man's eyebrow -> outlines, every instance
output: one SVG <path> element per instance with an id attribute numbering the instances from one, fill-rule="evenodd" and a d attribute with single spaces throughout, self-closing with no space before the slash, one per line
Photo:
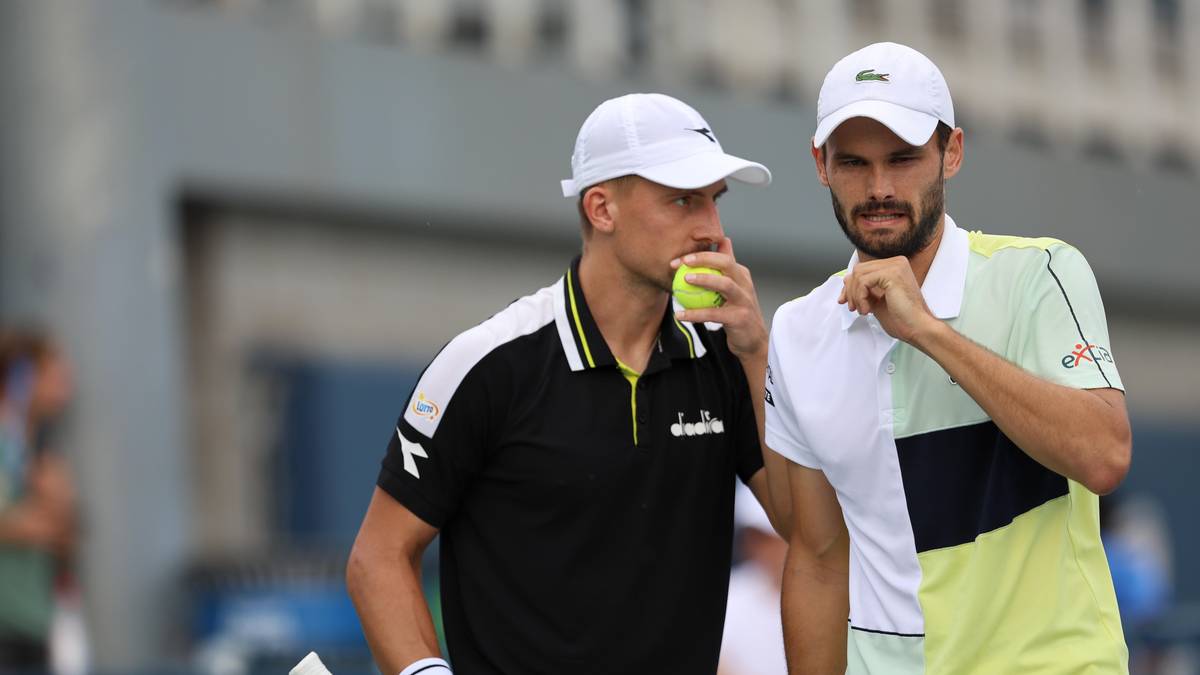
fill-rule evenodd
<path id="1" fill-rule="evenodd" d="M 715 200 L 720 197 L 727 193 L 729 190 L 728 184 L 722 188 L 718 192 L 714 194 L 713 199 Z"/>
<path id="2" fill-rule="evenodd" d="M 921 146 L 907 145 L 888 154 L 890 158 L 918 155 L 922 150 Z M 832 155 L 832 159 L 836 161 L 855 160 L 863 160 L 863 157 L 852 153 L 841 151 L 835 151 Z"/>

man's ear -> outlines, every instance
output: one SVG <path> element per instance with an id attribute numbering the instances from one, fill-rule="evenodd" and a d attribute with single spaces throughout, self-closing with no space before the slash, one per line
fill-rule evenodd
<path id="1" fill-rule="evenodd" d="M 810 143 L 811 151 L 816 167 L 818 178 L 823 186 L 828 187 L 829 183 L 825 163 L 825 145 L 818 147 Z"/>
<path id="2" fill-rule="evenodd" d="M 602 184 L 588 188 L 583 197 L 583 210 L 597 232 L 611 233 L 615 226 L 615 218 L 617 214 L 618 206 L 614 200 L 615 192 L 610 185 Z"/>
<path id="3" fill-rule="evenodd" d="M 947 181 L 959 172 L 964 158 L 964 136 L 962 128 L 955 128 L 949 137 L 943 159 L 943 165 L 944 177 Z"/>

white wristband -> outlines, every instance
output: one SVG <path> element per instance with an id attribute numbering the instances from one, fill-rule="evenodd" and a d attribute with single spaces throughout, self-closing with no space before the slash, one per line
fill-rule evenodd
<path id="1" fill-rule="evenodd" d="M 402 670 L 398 675 L 452 675 L 452 672 L 447 662 L 440 658 L 431 657 L 421 659 L 411 664 Z"/>

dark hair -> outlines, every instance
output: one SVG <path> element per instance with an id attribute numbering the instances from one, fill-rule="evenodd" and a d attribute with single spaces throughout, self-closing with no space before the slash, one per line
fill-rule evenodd
<path id="1" fill-rule="evenodd" d="M 948 145 L 949 140 L 953 130 L 951 127 L 944 122 L 939 121 L 935 130 L 935 134 L 937 138 L 937 145 L 940 152 L 944 154 Z"/>

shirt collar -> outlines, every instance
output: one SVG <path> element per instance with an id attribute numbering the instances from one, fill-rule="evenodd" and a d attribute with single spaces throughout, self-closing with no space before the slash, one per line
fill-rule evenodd
<path id="1" fill-rule="evenodd" d="M 946 213 L 942 235 L 939 246 L 921 289 L 924 300 L 934 315 L 943 321 L 959 316 L 964 293 L 969 252 L 969 239 L 966 232 L 958 228 L 952 218 Z M 842 328 L 847 329 L 862 317 L 856 312 L 842 311 Z M 850 259 L 847 272 L 852 271 L 858 263 L 858 254 L 856 250 Z"/>
<path id="2" fill-rule="evenodd" d="M 573 371 L 587 370 L 602 367 L 617 367 L 617 360 L 609 349 L 589 309 L 579 278 L 580 256 L 576 256 L 572 261 L 565 275 L 556 286 L 556 301 L 555 322 L 566 357 Z M 665 310 L 655 350 L 672 359 L 701 358 L 707 352 L 695 325 L 675 320 L 673 303 L 669 303 Z M 652 354 L 651 363 L 656 359 Z"/>

